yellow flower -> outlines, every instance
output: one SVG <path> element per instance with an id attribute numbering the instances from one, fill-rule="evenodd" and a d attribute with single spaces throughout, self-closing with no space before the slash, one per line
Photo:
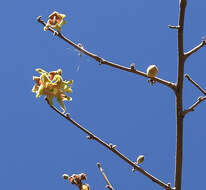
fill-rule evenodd
<path id="1" fill-rule="evenodd" d="M 47 22 L 45 28 L 44 26 L 44 31 L 48 30 L 49 27 L 51 27 L 55 29 L 59 32 L 61 31 L 61 29 L 62 25 L 66 23 L 67 22 L 63 19 L 67 16 L 65 14 L 61 14 L 56 11 L 55 11 L 50 15 L 49 16 L 49 20 Z"/>
<path id="2" fill-rule="evenodd" d="M 71 93 L 72 91 L 71 87 L 72 89 L 73 80 L 67 81 L 63 81 L 61 74 L 62 74 L 62 70 L 60 69 L 59 69 L 56 71 L 49 72 L 49 73 L 39 68 L 35 70 L 40 73 L 40 77 L 38 77 L 34 76 L 33 79 L 35 82 L 36 83 L 32 89 L 32 92 L 36 93 L 36 97 L 38 98 L 43 95 L 45 95 L 50 104 L 53 105 L 53 98 L 55 97 L 57 101 L 60 105 L 64 112 L 66 111 L 65 105 L 64 105 L 63 101 L 72 101 L 72 98 L 66 95 L 65 93 Z"/>

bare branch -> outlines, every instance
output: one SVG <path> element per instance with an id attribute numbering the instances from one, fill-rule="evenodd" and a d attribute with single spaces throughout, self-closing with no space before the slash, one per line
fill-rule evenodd
<path id="1" fill-rule="evenodd" d="M 199 85 L 193 80 L 191 78 L 188 74 L 185 74 L 185 78 L 186 78 L 195 86 L 205 95 L 206 95 L 206 91 L 204 90 L 202 90 L 204 89 L 199 86 L 201 85 Z"/>
<path id="2" fill-rule="evenodd" d="M 176 190 L 181 190 L 182 178 L 182 170 L 183 150 L 183 119 L 184 117 L 182 115 L 183 103 L 182 99 L 183 89 L 184 69 L 184 64 L 185 60 L 184 53 L 183 40 L 184 22 L 185 12 L 187 1 L 188 0 L 179 0 L 179 14 L 178 27 L 179 25 L 178 32 L 178 71 L 177 82 L 176 101 L 176 152 L 175 169 L 175 173 L 174 182 Z"/>
<path id="3" fill-rule="evenodd" d="M 88 130 L 83 127 L 78 123 L 72 119 L 69 115 L 70 114 L 64 114 L 57 109 L 57 108 L 52 105 L 51 106 L 46 98 L 46 100 L 47 102 L 52 109 L 60 115 L 69 121 L 89 136 L 89 139 L 97 141 L 97 142 L 105 147 L 109 150 L 111 151 L 120 158 L 129 164 L 133 168 L 138 171 L 151 180 L 162 187 L 167 190 L 173 190 L 173 188 L 171 188 L 169 184 L 166 184 L 157 178 L 153 176 L 148 172 L 144 170 L 140 167 L 130 160 L 116 149 L 116 146 L 111 144 L 112 143 L 108 144 L 93 134 Z"/>
<path id="4" fill-rule="evenodd" d="M 56 31 L 51 28 L 47 29 L 63 40 L 81 52 L 97 61 L 100 64 L 104 64 L 118 69 L 133 73 L 144 77 L 149 78 L 146 73 L 142 72 L 138 70 L 134 69 L 134 67 L 125 67 L 114 63 L 106 60 L 100 57 L 95 54 L 91 53 L 83 48 L 83 47 L 76 44 L 59 32 Z M 153 77 L 152 80 L 160 83 L 170 88 L 175 91 L 176 90 L 176 86 L 174 83 L 161 79 L 162 78 Z M 41 18 L 41 16 L 39 16 L 38 18 L 37 16 L 37 21 L 45 26 L 46 24 Z"/>
<path id="5" fill-rule="evenodd" d="M 205 100 L 206 100 L 206 96 L 202 97 L 199 97 L 195 103 L 190 107 L 182 113 L 184 117 L 187 113 L 188 113 L 192 111 L 194 111 L 195 107 L 199 105 L 199 104 Z"/>
<path id="6" fill-rule="evenodd" d="M 104 178 L 107 185 L 106 184 L 106 188 L 108 188 L 110 190 L 114 190 L 112 186 L 105 173 L 104 174 L 104 170 L 102 168 L 100 163 L 98 161 L 97 165 Z"/>
<path id="7" fill-rule="evenodd" d="M 187 58 L 191 55 L 196 52 L 201 48 L 206 45 L 206 40 L 203 38 L 201 43 L 195 47 L 191 50 L 187 52 L 183 55 L 185 55 L 185 58 Z"/>

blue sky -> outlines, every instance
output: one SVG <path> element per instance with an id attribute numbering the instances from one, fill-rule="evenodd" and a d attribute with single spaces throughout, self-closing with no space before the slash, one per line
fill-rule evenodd
<path id="1" fill-rule="evenodd" d="M 95 142 L 87 140 L 84 134 L 54 112 L 48 107 L 43 98 L 37 99 L 31 91 L 33 85 L 32 76 L 38 75 L 34 69 L 39 68 L 50 71 L 61 68 L 65 79 L 74 81 L 72 97 L 73 101 L 66 104 L 68 111 L 74 119 L 106 142 L 116 144 L 119 151 L 135 161 L 137 156 L 141 154 L 145 154 L 145 161 L 141 167 L 166 183 L 173 182 L 175 158 L 175 138 L 176 134 L 175 117 L 175 96 L 167 87 L 157 84 L 150 86 L 145 78 L 108 67 L 104 65 L 100 66 L 93 60 L 85 56 L 80 58 L 77 51 L 67 44 L 50 33 L 43 31 L 43 27 L 35 20 L 37 16 L 42 15 L 44 20 L 55 10 L 66 14 L 67 23 L 63 28 L 62 33 L 76 43 L 82 43 L 86 49 L 120 65 L 127 66 L 134 62 L 138 70 L 145 71 L 149 65 L 154 64 L 159 68 L 159 77 L 176 83 L 177 73 L 177 32 L 167 28 L 168 24 L 177 24 L 179 1 L 167 1 L 163 0 L 151 1 L 138 0 L 120 1 L 97 1 L 93 0 L 83 1 L 76 0 L 42 1 L 38 0 L 32 1 L 21 0 L 19 1 L 5 1 L 1 2 L 3 22 L 1 29 L 1 41 L 0 45 L 1 57 L 1 68 L 0 73 L 2 80 L 1 87 L 0 148 L 1 152 L 0 161 L 0 189 L 9 190 L 13 189 L 30 190 L 43 189 L 58 190 L 76 189 L 60 177 L 64 173 L 86 173 L 91 189 L 105 190 L 105 183 L 96 166 L 97 161 L 101 163 L 115 189 L 133 189 L 138 188 L 155 190 L 162 189 L 138 172 L 132 173 L 131 167 L 100 145 Z M 184 122 L 183 189 L 202 189 L 204 185 L 206 167 L 205 162 L 206 158 L 205 147 L 206 132 L 205 101 L 199 105 L 195 111 L 187 115 Z M 206 1 L 189 1 L 186 11 L 184 40 L 185 50 L 189 50 L 201 42 L 201 38 L 206 35 L 205 17 Z M 200 51 L 190 57 L 185 64 L 185 71 L 206 90 L 205 73 L 206 67 L 205 60 L 206 50 L 204 46 Z M 184 104 L 185 108 L 193 104 L 202 94 L 185 79 L 184 86 Z"/>

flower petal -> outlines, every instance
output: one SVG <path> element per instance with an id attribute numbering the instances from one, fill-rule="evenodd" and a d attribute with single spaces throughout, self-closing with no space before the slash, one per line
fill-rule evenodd
<path id="1" fill-rule="evenodd" d="M 48 73 L 42 69 L 38 68 L 36 69 L 35 69 L 38 73 L 43 74 L 44 73 Z"/>
<path id="2" fill-rule="evenodd" d="M 57 100 L 60 105 L 60 106 L 62 109 L 64 113 L 66 110 L 66 108 L 61 98 L 62 97 L 56 97 Z"/>

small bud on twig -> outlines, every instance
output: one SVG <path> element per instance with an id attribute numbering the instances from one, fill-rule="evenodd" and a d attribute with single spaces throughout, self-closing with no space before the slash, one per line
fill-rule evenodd
<path id="1" fill-rule="evenodd" d="M 135 70 L 135 64 L 133 62 L 130 66 L 131 70 Z"/>
<path id="2" fill-rule="evenodd" d="M 115 149 L 116 147 L 116 145 L 114 145 L 111 143 L 109 144 L 110 148 Z"/>
<path id="3" fill-rule="evenodd" d="M 89 140 L 92 140 L 93 138 L 93 137 L 89 135 L 85 137 Z"/>
<path id="4" fill-rule="evenodd" d="M 62 175 L 63 179 L 68 180 L 69 176 L 68 174 L 64 174 Z"/>
<path id="5" fill-rule="evenodd" d="M 141 156 L 138 156 L 137 160 L 137 164 L 141 164 L 144 160 L 144 155 L 139 155 Z"/>
<path id="6" fill-rule="evenodd" d="M 158 73 L 158 67 L 157 69 L 156 65 L 150 65 L 147 69 L 147 76 L 150 77 L 155 77 Z"/>

